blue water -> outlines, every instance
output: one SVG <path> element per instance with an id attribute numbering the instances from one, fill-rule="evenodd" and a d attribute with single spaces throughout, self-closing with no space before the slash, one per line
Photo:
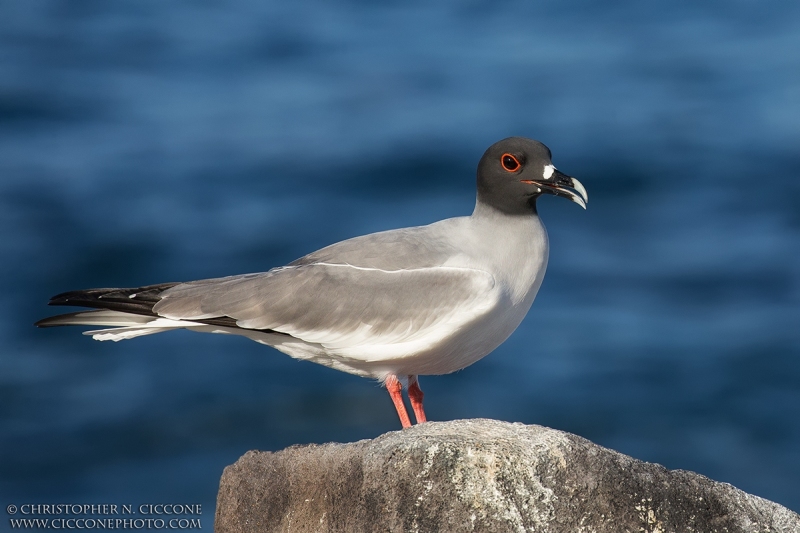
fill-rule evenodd
<path id="1" fill-rule="evenodd" d="M 540 424 L 572 432 L 643 460 L 702 473 L 800 511 L 800 53 L 800 5 L 795 2 L 522 2 L 461 2 L 415 3 L 72 1 L 3 2 L 0 18 L 0 503 L 203 503 L 203 526 L 210 529 L 221 470 L 249 449 L 275 450 L 296 443 L 358 440 L 399 428 L 389 397 L 375 383 L 291 358 L 244 339 L 178 332 L 117 343 L 96 343 L 73 328 L 36 330 L 31 323 L 57 311 L 45 305 L 49 296 L 68 289 L 136 285 L 263 271 L 343 238 L 472 212 L 475 165 L 486 146 L 508 135 L 533 136 L 550 146 L 558 169 L 580 178 L 590 193 L 589 211 L 552 196 L 538 202 L 553 247 L 548 272 L 534 307 L 513 337 L 487 358 L 454 375 L 421 378 L 430 419 L 483 417 Z"/>

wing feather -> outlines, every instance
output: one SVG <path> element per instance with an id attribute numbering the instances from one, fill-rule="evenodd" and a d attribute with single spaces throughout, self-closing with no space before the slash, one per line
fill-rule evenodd
<path id="1" fill-rule="evenodd" d="M 266 329 L 288 334 L 309 343 L 317 343 L 333 351 L 411 343 L 427 344 L 426 340 L 447 336 L 493 308 L 497 301 L 494 278 L 487 272 L 475 269 L 443 266 L 397 270 L 357 267 L 347 264 L 314 263 L 285 267 L 264 273 L 180 284 L 165 291 L 153 310 L 160 316 L 181 320 L 204 319 L 227 316 L 235 319 L 238 327 L 262 330 Z"/>

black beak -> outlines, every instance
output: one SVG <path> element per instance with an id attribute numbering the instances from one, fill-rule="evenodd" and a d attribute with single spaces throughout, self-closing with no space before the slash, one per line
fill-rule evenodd
<path id="1" fill-rule="evenodd" d="M 576 203 L 585 209 L 588 202 L 588 194 L 585 188 L 577 179 L 562 173 L 554 168 L 552 174 L 547 178 L 542 178 L 538 180 L 523 180 L 523 182 L 537 185 L 543 192 L 566 198 Z"/>

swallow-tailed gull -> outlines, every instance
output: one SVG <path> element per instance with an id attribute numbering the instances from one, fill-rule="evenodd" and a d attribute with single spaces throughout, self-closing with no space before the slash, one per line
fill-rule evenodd
<path id="1" fill-rule="evenodd" d="M 513 136 L 488 147 L 477 167 L 477 202 L 472 215 L 447 219 L 427 225 L 374 233 L 336 243 L 267 272 L 124 289 L 112 288 L 72 291 L 55 296 L 49 304 L 94 308 L 40 320 L 36 326 L 85 325 L 105 327 L 84 333 L 98 340 L 121 340 L 181 328 L 193 331 L 241 335 L 297 358 L 381 381 L 387 388 L 404 428 L 411 425 L 401 394 L 405 385 L 418 424 L 426 420 L 417 376 L 447 374 L 467 367 L 490 353 L 511 335 L 525 317 L 541 284 L 548 260 L 548 237 L 536 211 L 536 200 L 544 193 L 565 197 L 585 208 L 588 197 L 583 184 L 553 167 L 550 150 L 538 141 Z"/>

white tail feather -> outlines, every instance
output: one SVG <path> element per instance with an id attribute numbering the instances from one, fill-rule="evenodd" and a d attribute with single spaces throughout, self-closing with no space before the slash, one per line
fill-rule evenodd
<path id="1" fill-rule="evenodd" d="M 91 335 L 94 340 L 105 341 L 110 340 L 116 342 L 142 336 L 163 332 L 173 328 L 138 327 L 120 327 L 101 330 L 87 331 L 82 334 L 87 335 Z"/>
<path id="2" fill-rule="evenodd" d="M 88 325 L 111 326 L 130 326 L 146 324 L 154 320 L 156 317 L 121 312 L 109 310 L 94 310 L 90 311 L 84 311 L 55 316 L 43 321 L 49 326 L 64 325 Z"/>
<path id="3" fill-rule="evenodd" d="M 90 335 L 96 340 L 110 340 L 117 341 L 167 331 L 172 329 L 188 328 L 207 325 L 197 322 L 142 315 L 109 310 L 94 310 L 66 314 L 53 317 L 41 321 L 40 325 L 50 326 L 73 325 L 108 326 L 112 328 L 84 332 L 84 335 Z"/>
<path id="4" fill-rule="evenodd" d="M 92 336 L 94 340 L 105 341 L 119 341 L 177 329 L 187 329 L 199 332 L 240 335 L 265 344 L 274 345 L 286 339 L 283 335 L 267 332 L 230 327 L 209 325 L 194 321 L 142 315 L 109 310 L 91 310 L 72 313 L 51 317 L 42 321 L 42 326 L 78 325 L 105 326 L 109 328 L 87 331 L 82 334 Z"/>

